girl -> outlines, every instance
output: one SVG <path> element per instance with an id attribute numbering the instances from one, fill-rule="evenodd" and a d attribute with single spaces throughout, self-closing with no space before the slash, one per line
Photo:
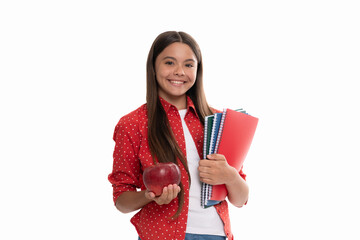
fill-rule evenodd
<path id="1" fill-rule="evenodd" d="M 215 112 L 207 103 L 204 92 L 202 74 L 202 56 L 198 45 L 191 36 L 183 32 L 170 31 L 160 34 L 155 40 L 150 50 L 147 61 L 147 103 L 132 112 L 121 118 L 115 129 L 113 138 L 115 142 L 113 170 L 109 177 L 113 187 L 113 198 L 117 209 L 125 214 L 140 209 L 131 220 L 141 240 L 168 239 L 189 240 L 193 239 L 214 240 L 233 239 L 228 211 L 228 205 L 226 199 L 216 206 L 204 209 L 200 206 L 201 182 L 214 185 L 219 184 L 225 184 L 228 191 L 228 199 L 234 206 L 241 207 L 247 202 L 249 190 L 243 172 L 238 173 L 234 168 L 228 165 L 225 156 L 217 154 L 202 157 L 204 117 Z M 157 162 L 175 162 L 181 170 L 181 184 L 164 187 L 163 192 L 160 196 L 156 197 L 154 193 L 146 190 L 142 181 L 142 171 Z M 141 187 L 141 191 L 136 190 Z"/>

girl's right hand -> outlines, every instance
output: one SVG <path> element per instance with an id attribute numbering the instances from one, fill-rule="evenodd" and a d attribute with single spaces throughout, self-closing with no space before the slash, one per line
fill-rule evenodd
<path id="1" fill-rule="evenodd" d="M 172 200 L 176 198 L 181 189 L 177 184 L 171 184 L 166 187 L 163 188 L 163 191 L 161 195 L 157 197 L 156 197 L 154 193 L 147 190 L 145 192 L 145 196 L 147 199 L 155 201 L 158 205 L 169 204 Z"/>

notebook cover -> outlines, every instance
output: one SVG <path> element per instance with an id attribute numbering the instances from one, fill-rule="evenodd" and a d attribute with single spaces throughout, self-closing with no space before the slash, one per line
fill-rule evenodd
<path id="1" fill-rule="evenodd" d="M 220 138 L 216 153 L 223 154 L 226 158 L 228 164 L 232 166 L 239 172 L 242 166 L 248 152 L 253 139 L 258 122 L 258 118 L 254 117 L 242 112 L 238 112 L 227 108 L 224 112 L 224 121 L 219 133 Z M 213 185 L 212 188 L 212 194 L 210 200 L 219 201 L 224 200 L 227 195 L 227 191 L 225 185 Z"/>

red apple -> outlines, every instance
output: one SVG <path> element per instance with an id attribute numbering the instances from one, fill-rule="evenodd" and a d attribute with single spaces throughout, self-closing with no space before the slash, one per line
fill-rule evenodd
<path id="1" fill-rule="evenodd" d="M 158 163 L 154 165 L 146 168 L 143 173 L 143 181 L 147 189 L 152 192 L 157 196 L 160 196 L 164 187 L 169 185 L 170 184 L 179 184 L 181 179 L 181 173 L 179 167 L 174 163 Z"/>

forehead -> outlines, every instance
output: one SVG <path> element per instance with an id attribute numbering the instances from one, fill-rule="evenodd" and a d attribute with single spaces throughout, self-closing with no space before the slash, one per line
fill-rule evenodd
<path id="1" fill-rule="evenodd" d="M 158 55 L 157 59 L 162 59 L 166 57 L 172 57 L 180 61 L 183 60 L 192 59 L 196 61 L 197 60 L 195 55 L 191 48 L 186 44 L 177 42 L 175 43 L 173 43 L 168 46 Z"/>

